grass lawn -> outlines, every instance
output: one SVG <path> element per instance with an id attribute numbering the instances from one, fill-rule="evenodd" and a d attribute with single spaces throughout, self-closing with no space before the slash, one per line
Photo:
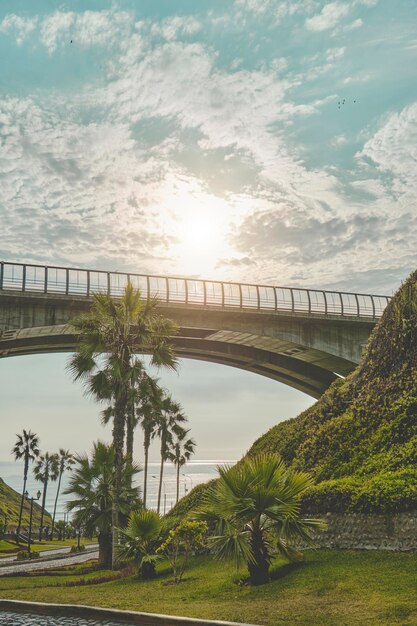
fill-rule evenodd
<path id="1" fill-rule="evenodd" d="M 193 560 L 184 582 L 178 585 L 169 584 L 171 577 L 167 566 L 160 566 L 160 576 L 157 580 L 144 582 L 134 576 L 105 583 L 66 587 L 64 592 L 55 585 L 87 578 L 98 579 L 110 572 L 89 572 L 85 565 L 52 573 L 14 578 L 0 578 L 0 597 L 35 601 L 77 603 L 108 607 L 268 625 L 339 626 L 361 624 L 368 626 L 416 625 L 417 621 L 417 555 L 380 552 L 336 551 L 320 550 L 306 553 L 306 561 L 300 565 L 292 566 L 278 560 L 273 569 L 274 581 L 261 587 L 240 586 L 233 564 L 216 561 L 211 557 L 199 557 Z"/>

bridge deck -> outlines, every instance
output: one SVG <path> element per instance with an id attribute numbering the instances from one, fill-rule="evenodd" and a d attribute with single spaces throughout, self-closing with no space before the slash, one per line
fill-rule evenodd
<path id="1" fill-rule="evenodd" d="M 162 303 L 207 307 L 215 307 L 223 309 L 252 310 L 292 314 L 323 315 L 327 317 L 358 318 L 374 320 L 381 316 L 390 298 L 386 296 L 266 285 L 248 284 L 178 277 L 100 271 L 96 270 L 4 262 L 0 262 L 0 291 L 21 292 L 89 298 L 95 292 L 105 292 L 115 297 L 120 296 L 128 282 L 139 288 L 145 298 L 157 297 Z"/>

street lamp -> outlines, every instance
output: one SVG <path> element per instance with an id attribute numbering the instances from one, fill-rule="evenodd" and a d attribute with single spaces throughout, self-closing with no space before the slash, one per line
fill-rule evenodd
<path id="1" fill-rule="evenodd" d="M 164 492 L 164 516 L 166 513 L 166 490 L 165 481 L 166 480 L 162 479 L 163 488 Z M 158 479 L 157 476 L 154 475 L 150 476 L 154 479 Z M 158 509 L 158 513 L 159 515 L 159 511 Z"/>
<path id="2" fill-rule="evenodd" d="M 28 557 L 30 560 L 31 556 L 31 538 L 32 528 L 33 508 L 33 504 L 34 500 L 39 500 L 41 496 L 41 492 L 40 489 L 37 493 L 36 497 L 29 497 L 29 493 L 26 490 L 25 495 L 26 499 L 30 500 L 31 504 L 30 509 L 29 534 L 28 539 Z"/>
<path id="3" fill-rule="evenodd" d="M 181 475 L 185 477 L 185 478 L 189 478 L 191 487 L 190 488 L 191 491 L 193 488 L 193 482 L 191 476 L 184 473 Z M 186 480 L 185 481 L 185 494 L 187 493 Z"/>

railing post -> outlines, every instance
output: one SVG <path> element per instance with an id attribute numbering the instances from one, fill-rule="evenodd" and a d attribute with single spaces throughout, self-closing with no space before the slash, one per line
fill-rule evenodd
<path id="1" fill-rule="evenodd" d="M 4 289 L 3 288 L 4 272 L 4 264 L 5 263 L 1 262 L 0 267 L 0 290 Z"/>
<path id="2" fill-rule="evenodd" d="M 26 288 L 26 265 L 23 265 L 22 276 L 22 291 L 24 292 Z"/>
<path id="3" fill-rule="evenodd" d="M 359 299 L 357 294 L 355 294 L 356 303 L 357 307 L 357 316 L 359 319 L 360 315 L 360 308 Z"/>
<path id="4" fill-rule="evenodd" d="M 242 286 L 239 282 L 238 286 L 239 288 L 239 306 L 241 310 L 243 307 L 243 297 L 242 290 Z"/>
<path id="5" fill-rule="evenodd" d="M 277 288 L 273 287 L 274 298 L 275 306 L 275 311 L 278 311 L 278 301 L 276 289 Z"/>
<path id="6" fill-rule="evenodd" d="M 294 297 L 293 290 L 294 289 L 290 288 L 290 291 L 292 303 L 292 311 L 294 314 L 295 310 L 295 302 Z"/>
<path id="7" fill-rule="evenodd" d="M 43 269 L 45 270 L 44 279 L 44 293 L 47 293 L 48 289 L 48 268 L 47 266 Z"/>
<path id="8" fill-rule="evenodd" d="M 327 295 L 325 291 L 322 292 L 323 294 L 325 306 L 325 315 L 327 315 L 328 311 L 328 306 Z"/>
<path id="9" fill-rule="evenodd" d="M 87 270 L 87 297 L 91 296 L 90 295 L 90 270 Z"/>
<path id="10" fill-rule="evenodd" d="M 221 305 L 223 309 L 224 308 L 225 302 L 224 284 L 223 282 L 222 282 L 220 283 L 221 285 L 222 301 Z"/>
<path id="11" fill-rule="evenodd" d="M 168 277 L 165 278 L 166 284 L 166 302 L 169 303 L 169 281 Z"/>
<path id="12" fill-rule="evenodd" d="M 376 316 L 375 304 L 373 296 L 371 294 L 370 298 L 371 297 L 372 306 L 373 314 L 373 318 L 377 317 Z"/>
<path id="13" fill-rule="evenodd" d="M 257 309 L 260 310 L 260 294 L 259 287 L 260 286 L 256 285 L 257 299 Z"/>
<path id="14" fill-rule="evenodd" d="M 69 270 L 67 267 L 66 272 L 66 295 L 68 295 L 69 291 Z"/>
<path id="15" fill-rule="evenodd" d="M 207 303 L 207 293 L 206 282 L 207 281 L 203 280 L 203 295 L 204 293 L 203 299 L 203 303 L 205 307 Z"/>
<path id="16" fill-rule="evenodd" d="M 344 307 L 343 303 L 342 294 L 343 293 L 339 292 L 339 296 L 341 307 L 341 315 L 344 316 Z"/>
<path id="17" fill-rule="evenodd" d="M 149 275 L 146 276 L 147 288 L 147 299 L 149 302 L 150 298 L 150 280 Z"/>
<path id="18" fill-rule="evenodd" d="M 188 304 L 188 280 L 186 279 L 184 279 L 185 291 L 185 304 Z"/>
<path id="19" fill-rule="evenodd" d="M 308 313 L 311 314 L 311 300 L 310 291 L 307 289 L 306 289 L 308 301 Z"/>
<path id="20" fill-rule="evenodd" d="M 107 272 L 107 294 L 110 295 L 111 288 L 110 273 L 111 272 Z"/>

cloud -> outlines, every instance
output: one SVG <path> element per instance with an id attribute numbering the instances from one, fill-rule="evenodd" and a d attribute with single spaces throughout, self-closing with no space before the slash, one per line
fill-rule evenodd
<path id="1" fill-rule="evenodd" d="M 305 25 L 308 30 L 315 32 L 321 32 L 335 27 L 343 18 L 347 16 L 350 11 L 350 5 L 346 3 L 336 2 L 330 2 L 332 3 L 325 4 L 320 13 L 317 14 L 310 18 L 306 18 Z"/>
<path id="2" fill-rule="evenodd" d="M 0 23 L 0 32 L 6 33 L 11 31 L 15 36 L 17 45 L 21 45 L 30 33 L 36 28 L 38 20 L 37 17 L 31 18 L 25 18 L 15 14 L 6 15 Z"/>
<path id="3" fill-rule="evenodd" d="M 40 40 L 51 55 L 59 46 L 66 46 L 72 40 L 75 45 L 83 47 L 100 46 L 108 47 L 124 41 L 125 37 L 129 34 L 133 25 L 132 16 L 126 11 L 104 10 L 102 11 L 86 11 L 81 13 L 56 11 L 44 19 L 41 25 Z"/>
<path id="4" fill-rule="evenodd" d="M 365 144 L 362 150 L 357 153 L 356 157 L 362 162 L 373 162 L 379 171 L 389 176 L 386 182 L 388 188 L 395 197 L 402 196 L 415 203 L 415 191 L 417 184 L 417 101 L 397 113 L 392 114 L 378 131 Z"/>

